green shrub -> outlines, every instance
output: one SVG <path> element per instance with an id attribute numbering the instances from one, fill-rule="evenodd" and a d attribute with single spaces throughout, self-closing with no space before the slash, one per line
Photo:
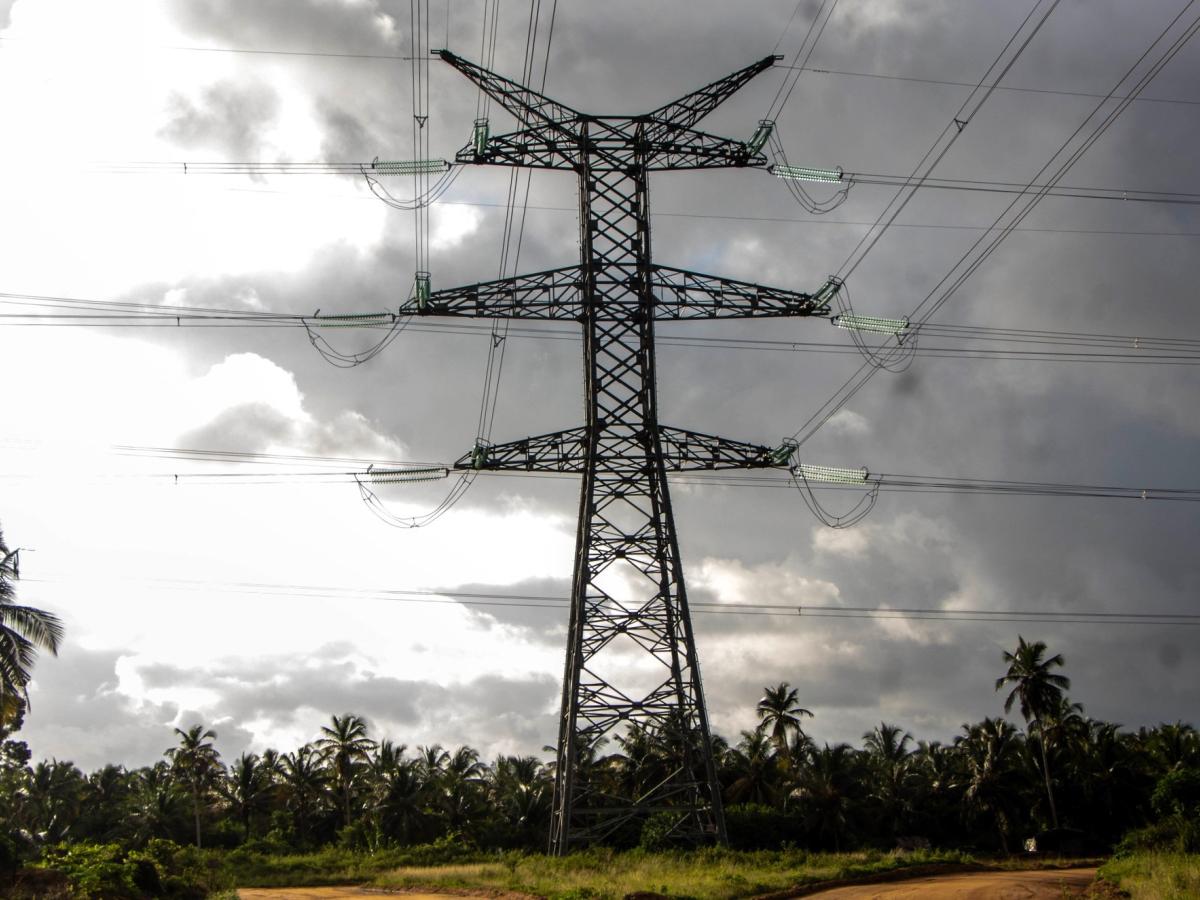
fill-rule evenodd
<path id="1" fill-rule="evenodd" d="M 1162 851 L 1171 851 L 1183 853 L 1200 853 L 1200 820 L 1193 818 L 1189 819 L 1179 815 L 1172 815 L 1148 826 L 1128 832 L 1117 845 L 1115 852 L 1118 857 L 1141 852 Z"/>
<path id="2" fill-rule="evenodd" d="M 1179 816 L 1194 820 L 1200 817 L 1200 770 L 1192 769 L 1181 769 L 1164 774 L 1157 783 L 1151 798 L 1151 806 L 1159 817 Z"/>
<path id="3" fill-rule="evenodd" d="M 218 857 L 192 847 L 182 846 L 155 838 L 141 851 L 129 851 L 119 845 L 84 843 L 52 846 L 44 849 L 36 867 L 59 873 L 68 878 L 74 896 L 107 900 L 139 900 L 146 897 L 163 897 L 175 900 L 201 900 L 213 891 L 230 886 L 231 882 Z"/>

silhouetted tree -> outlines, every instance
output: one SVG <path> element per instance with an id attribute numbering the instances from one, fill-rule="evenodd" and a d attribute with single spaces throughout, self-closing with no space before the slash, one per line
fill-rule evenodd
<path id="1" fill-rule="evenodd" d="M 64 633 L 61 621 L 53 614 L 43 610 L 16 604 L 15 582 L 19 579 L 19 551 L 9 551 L 0 530 L 0 733 L 6 733 L 6 725 L 18 720 L 29 703 L 27 688 L 39 648 L 56 655 Z"/>
<path id="2" fill-rule="evenodd" d="M 1051 782 L 1045 740 L 1043 732 L 1047 717 L 1061 706 L 1063 691 L 1070 689 L 1070 680 L 1065 676 L 1054 673 L 1050 670 L 1064 665 L 1064 659 L 1060 653 L 1046 659 L 1046 644 L 1040 641 L 1028 643 L 1020 636 L 1015 652 L 1004 651 L 1003 660 L 1009 666 L 1006 674 L 996 680 L 994 689 L 998 691 L 1009 685 L 1013 686 L 1005 700 L 1004 709 L 1006 713 L 1010 711 L 1015 701 L 1019 701 L 1019 709 L 1028 726 L 1034 722 L 1038 722 L 1039 744 L 1043 776 L 1054 827 L 1058 829 L 1059 823 Z"/>
<path id="3" fill-rule="evenodd" d="M 186 730 L 175 728 L 181 746 L 166 749 L 165 754 L 171 761 L 173 770 L 190 788 L 193 806 L 196 847 L 201 847 L 201 807 L 204 796 L 212 787 L 221 771 L 220 757 L 212 742 L 217 736 L 215 732 L 197 724 Z"/>

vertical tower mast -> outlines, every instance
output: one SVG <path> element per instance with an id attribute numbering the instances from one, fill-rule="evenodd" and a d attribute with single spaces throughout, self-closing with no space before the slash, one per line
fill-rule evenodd
<path id="1" fill-rule="evenodd" d="M 648 114 L 629 117 L 585 115 L 443 50 L 438 55 L 481 87 L 519 120 L 521 130 L 495 137 L 479 122 L 473 141 L 457 155 L 457 162 L 572 170 L 579 181 L 581 257 L 579 265 L 429 293 L 419 291 L 410 311 L 423 315 L 571 319 L 584 328 L 585 426 L 474 450 L 455 463 L 459 468 L 578 472 L 582 478 L 550 839 L 553 853 L 610 837 L 650 814 L 665 813 L 671 834 L 681 841 L 725 840 L 725 826 L 666 473 L 699 469 L 785 467 L 787 456 L 769 448 L 661 425 L 658 420 L 655 375 L 654 321 L 660 319 L 827 315 L 835 282 L 811 296 L 657 265 L 651 259 L 648 174 L 657 170 L 766 165 L 756 147 L 695 131 L 693 125 L 776 59 L 765 59 Z M 596 762 L 604 743 L 621 739 L 629 748 L 648 739 L 668 750 L 666 763 L 619 781 Z"/>

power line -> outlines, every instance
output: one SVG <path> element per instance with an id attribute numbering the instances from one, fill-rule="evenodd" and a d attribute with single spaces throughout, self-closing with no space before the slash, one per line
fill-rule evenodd
<path id="1" fill-rule="evenodd" d="M 193 45 L 167 45 L 149 45 L 154 49 L 179 52 L 183 52 L 300 57 L 409 61 L 412 57 L 408 55 L 356 52 L 311 51 L 230 47 L 197 46 Z M 25 39 L 6 36 L 0 36 L 0 41 L 26 44 L 32 46 L 46 46 L 50 42 L 38 41 L 29 41 Z M 148 45 L 134 45 L 126 49 L 130 50 L 146 48 Z"/>
<path id="2" fill-rule="evenodd" d="M 371 171 L 375 163 L 359 161 L 298 162 L 276 161 L 227 161 L 148 160 L 144 161 L 98 161 L 84 164 L 84 171 L 96 174 L 235 175 L 343 175 L 360 176 L 364 170 Z M 1041 191 L 1047 196 L 1193 205 L 1200 204 L 1200 192 L 1149 190 L 1129 187 L 1048 185 L 982 179 L 925 177 L 920 186 L 934 189 L 1002 193 Z M 884 173 L 845 171 L 842 177 L 845 182 L 881 186 L 910 185 L 915 176 Z M 532 207 L 536 209 L 558 209 L 569 211 L 568 207 Z M 490 204 L 462 202 L 458 204 L 484 206 Z"/>
<path id="3" fill-rule="evenodd" d="M 985 246 L 984 242 L 992 230 L 984 232 L 968 249 L 918 305 L 909 318 L 917 323 L 919 330 L 990 256 L 1004 239 L 1024 220 L 1045 195 L 1045 188 L 1054 186 L 1190 39 L 1200 27 L 1200 16 L 1191 21 L 1137 80 L 1129 87 L 1119 103 L 1066 158 L 1049 178 L 1031 195 L 1020 194 L 993 220 L 993 228 L 1000 227 L 998 232 Z M 867 384 L 880 367 L 868 359 L 792 436 L 802 445 Z M 1049 171 L 1057 158 L 1067 150 L 1088 124 L 1134 75 L 1154 49 L 1166 38 L 1196 0 L 1189 0 L 1091 112 L 1062 144 L 1029 182 L 1033 185 Z M 896 346 L 891 352 L 896 358 L 908 350 Z M 1018 208 L 1023 198 L 1026 203 Z"/>
<path id="4" fill-rule="evenodd" d="M 803 70 L 817 74 L 853 77 L 963 87 L 976 87 L 975 83 L 971 82 L 938 79 L 910 76 L 829 69 L 808 66 Z M 995 89 L 1004 92 L 1039 94 L 1096 99 L 1104 98 L 1103 94 L 1055 89 L 1020 87 L 1000 85 Z M 1173 98 L 1139 97 L 1134 102 L 1187 105 L 1191 106 L 1200 105 L 1200 100 Z M 790 66 L 779 66 L 779 68 L 793 68 Z"/>
<path id="5" fill-rule="evenodd" d="M 1114 612 L 1106 610 L 1050 610 L 869 606 L 841 606 L 801 603 L 727 603 L 693 600 L 689 605 L 694 611 L 704 614 L 804 618 L 900 619 L 957 622 L 1022 622 L 1071 624 L 1200 626 L 1200 615 L 1189 613 Z M 566 609 L 570 601 L 567 596 L 428 588 L 375 589 L 276 583 L 197 581 L 182 579 L 131 579 L 120 580 L 159 589 L 198 591 L 296 599 L 346 599 L 365 601 L 457 605 L 476 607 L 510 607 L 559 611 Z M 75 583 L 71 576 L 51 576 L 25 577 L 21 581 L 41 584 Z"/>
<path id="6" fill-rule="evenodd" d="M 876 490 L 967 495 L 975 494 L 1189 502 L 1200 502 L 1200 489 L 1122 486 L 1087 483 L 1024 481 L 955 476 L 864 472 L 862 484 L 825 483 L 810 479 L 805 486 L 818 490 Z M 121 445 L 113 449 L 125 455 L 204 462 L 301 463 L 306 465 L 351 464 L 384 467 L 396 475 L 438 468 L 446 478 L 454 469 L 446 463 L 404 460 L 368 460 L 333 457 L 286 455 L 198 449 Z M 204 472 L 124 473 L 111 478 L 156 480 L 177 484 L 280 484 L 298 482 L 329 484 L 369 481 L 373 477 L 369 467 L 368 471 Z M 674 480 L 687 484 L 787 488 L 793 483 L 781 477 L 699 472 L 688 475 L 673 475 Z M 485 475 L 532 478 L 558 477 L 575 478 L 574 473 L 485 470 Z M 63 478 L 71 473 L 57 467 L 51 477 Z M 25 478 L 30 475 L 12 472 L 0 477 Z"/>
<path id="7" fill-rule="evenodd" d="M 328 329 L 383 330 L 389 343 L 403 328 L 424 333 L 487 335 L 492 327 L 467 320 L 453 323 L 428 323 L 386 312 L 303 316 L 294 314 L 198 307 L 172 307 L 132 301 L 108 301 L 6 292 L 0 293 L 0 305 L 23 310 L 0 313 L 0 326 L 92 327 L 241 327 L 304 328 L 310 333 Z M 918 346 L 915 355 L 932 358 L 1003 359 L 1056 362 L 1120 363 L 1188 365 L 1200 362 L 1200 338 L 1124 335 L 926 323 L 920 333 L 963 342 L 967 346 Z M 841 342 L 747 338 L 737 339 L 701 335 L 665 335 L 660 335 L 664 346 L 781 352 L 858 353 L 856 348 Z M 552 327 L 512 326 L 505 334 L 520 339 L 580 341 L 576 330 Z M 1016 348 L 985 346 L 979 344 L 1022 345 Z"/>

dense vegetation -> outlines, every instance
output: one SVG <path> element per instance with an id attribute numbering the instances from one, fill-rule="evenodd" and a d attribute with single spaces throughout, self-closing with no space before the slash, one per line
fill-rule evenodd
<path id="1" fill-rule="evenodd" d="M 68 760 L 32 761 L 27 745 L 15 737 L 29 708 L 26 689 L 37 648 L 56 651 L 62 627 L 50 613 L 15 605 L 17 560 L 0 539 L 0 888 L 9 887 L 19 866 L 28 896 L 202 896 L 237 879 L 268 883 L 365 880 L 389 867 L 485 863 L 512 877 L 527 852 L 546 847 L 553 769 L 535 757 L 502 756 L 487 764 L 472 747 L 408 746 L 372 735 L 367 721 L 353 713 L 333 717 L 313 741 L 285 754 L 272 749 L 222 760 L 215 732 L 200 724 L 178 729 L 156 764 L 131 770 L 113 763 L 87 775 Z M 1200 732 L 1183 722 L 1125 732 L 1118 725 L 1092 719 L 1068 697 L 1063 658 L 1021 637 L 994 686 L 1025 720 L 1023 732 L 1000 716 L 968 725 L 949 743 L 918 741 L 900 726 L 883 722 L 862 736 L 862 746 L 818 744 L 804 729 L 808 712 L 788 683 L 767 688 L 756 709 L 760 725 L 732 742 L 713 737 L 732 848 L 786 853 L 786 866 L 807 866 L 809 851 L 888 850 L 1013 852 L 1035 835 L 1042 851 L 1095 852 L 1118 846 L 1150 860 L 1155 852 L 1196 853 L 1200 848 Z M 669 775 L 687 734 L 633 728 L 610 745 L 591 747 L 578 776 L 610 795 L 637 796 Z M 662 812 L 613 836 L 616 847 L 641 847 L 661 870 L 651 851 L 670 849 L 671 826 Z M 741 862 L 723 857 L 709 861 L 732 878 Z M 1195 870 L 1186 863 L 1154 869 L 1174 878 Z M 876 859 L 875 867 L 904 864 Z"/>
<path id="2" fill-rule="evenodd" d="M 375 738 L 361 716 L 334 716 L 313 741 L 289 753 L 246 753 L 227 763 L 221 759 L 214 732 L 199 725 L 175 730 L 175 742 L 155 765 L 129 770 L 113 763 L 87 775 L 66 760 L 32 762 L 26 744 L 12 738 L 0 744 L 0 819 L 7 831 L 1 856 L 62 862 L 109 844 L 131 879 L 139 860 L 170 857 L 178 870 L 203 868 L 203 857 L 181 857 L 186 844 L 236 850 L 235 858 L 271 881 L 269 860 L 293 854 L 385 850 L 394 863 L 443 863 L 500 850 L 544 848 L 552 788 L 552 770 L 535 757 L 502 757 L 485 764 L 473 748 L 407 747 Z M 1200 840 L 1200 733 L 1182 722 L 1132 732 L 1090 718 L 1059 690 L 1032 702 L 1025 732 L 998 717 L 967 725 L 951 743 L 916 741 L 899 726 L 882 723 L 864 735 L 862 746 L 817 744 L 806 732 L 796 690 L 784 684 L 768 689 L 758 705 L 759 728 L 742 733 L 735 745 L 715 738 L 732 844 L 737 848 L 833 850 L 931 846 L 1002 852 L 1020 850 L 1024 840 L 1051 827 L 1056 813 L 1063 828 L 1042 838 L 1052 844 L 1066 834 L 1076 840 L 1075 852 L 1103 849 L 1125 838 L 1128 847 L 1163 847 L 1195 851 Z M 671 743 L 652 733 L 633 731 L 591 762 L 591 776 L 628 795 L 666 774 Z M 1043 646 L 1022 641 L 998 687 L 1014 689 L 1014 703 L 1030 685 L 1014 662 L 1025 647 L 1034 672 L 1048 664 Z M 292 870 L 332 865 L 332 858 L 294 856 L 275 873 L 284 881 Z M 655 849 L 654 819 L 623 841 Z M 363 875 L 350 856 L 342 860 L 348 881 Z"/>

